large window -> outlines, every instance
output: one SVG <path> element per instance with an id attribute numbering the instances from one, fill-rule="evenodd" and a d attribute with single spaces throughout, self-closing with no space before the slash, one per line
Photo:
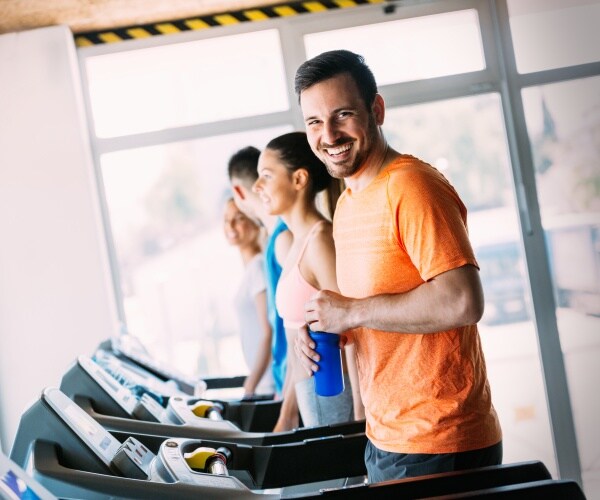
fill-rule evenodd
<path id="1" fill-rule="evenodd" d="M 90 96 L 97 137 L 113 137 L 202 123 L 259 115 L 289 109 L 278 31 L 266 30 L 257 32 L 97 56 L 86 59 Z"/>
<path id="2" fill-rule="evenodd" d="M 600 57 L 600 31 L 596 28 L 600 17 L 600 3 L 596 0 L 567 0 L 558 1 L 536 0 L 507 0 L 510 11 L 510 22 L 518 71 L 524 73 L 544 70 L 598 61 Z"/>
<path id="3" fill-rule="evenodd" d="M 89 83 L 89 101 L 98 154 L 99 180 L 103 189 L 108 232 L 112 243 L 115 289 L 121 303 L 122 320 L 129 332 L 138 336 L 155 357 L 191 376 L 226 376 L 243 374 L 248 371 L 241 352 L 239 325 L 231 312 L 233 299 L 243 272 L 240 254 L 226 244 L 222 223 L 224 202 L 230 196 L 226 162 L 240 148 L 250 145 L 261 148 L 273 137 L 292 129 L 289 118 L 273 120 L 272 116 L 289 110 L 290 103 L 286 81 L 279 33 L 275 28 L 178 43 L 95 54 L 83 59 L 86 79 Z"/>
<path id="4" fill-rule="evenodd" d="M 599 484 L 600 435 L 597 431 L 597 423 L 600 418 L 600 400 L 589 396 L 595 391 L 593 382 L 600 379 L 600 261 L 600 77 L 583 79 L 527 88 L 523 90 L 523 98 L 534 161 L 541 214 L 551 261 L 559 332 L 567 373 L 578 439 L 584 483 Z"/>
<path id="5" fill-rule="evenodd" d="M 517 129 L 528 136 L 531 155 L 522 159 L 533 176 L 550 270 L 554 301 L 546 307 L 556 306 L 554 313 L 561 349 L 559 355 L 565 366 L 573 418 L 583 485 L 589 499 L 600 496 L 600 440 L 596 423 L 600 415 L 598 400 L 589 396 L 594 390 L 592 381 L 600 379 L 600 371 L 597 360 L 600 349 L 600 215 L 600 144 L 599 140 L 600 118 L 600 40 L 596 26 L 600 8 L 599 0 L 585 0 L 544 2 L 536 0 L 508 0 L 509 21 L 516 70 L 525 76 L 514 76 L 515 90 L 521 93 L 523 109 L 516 109 Z M 575 71 L 569 68 L 578 65 L 579 69 Z"/>
<path id="6" fill-rule="evenodd" d="M 308 59 L 324 51 L 337 49 L 342 47 L 360 54 L 364 56 L 377 78 L 378 86 L 408 81 L 420 80 L 481 70 L 485 65 L 477 15 L 475 9 L 380 23 L 309 34 L 305 36 L 306 52 Z"/>
<path id="7" fill-rule="evenodd" d="M 117 258 L 124 311 L 129 331 L 139 337 L 154 356 L 190 375 L 204 374 L 238 375 L 247 371 L 241 353 L 238 326 L 231 312 L 231 303 L 242 274 L 242 263 L 238 252 L 227 244 L 223 232 L 223 210 L 225 201 L 230 195 L 226 167 L 229 157 L 240 148 L 250 145 L 261 148 L 272 138 L 287 131 L 290 127 L 279 127 L 108 153 L 101 157 L 101 168 Z"/>

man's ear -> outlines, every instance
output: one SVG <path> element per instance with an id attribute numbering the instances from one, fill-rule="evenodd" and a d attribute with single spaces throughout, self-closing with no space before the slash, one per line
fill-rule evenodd
<path id="1" fill-rule="evenodd" d="M 240 185 L 233 185 L 232 188 L 234 192 L 234 194 L 238 196 L 241 200 L 245 200 L 246 196 L 245 191 Z"/>
<path id="2" fill-rule="evenodd" d="M 376 94 L 372 107 L 376 122 L 377 126 L 381 126 L 384 122 L 385 112 L 385 104 L 383 98 L 380 94 Z"/>

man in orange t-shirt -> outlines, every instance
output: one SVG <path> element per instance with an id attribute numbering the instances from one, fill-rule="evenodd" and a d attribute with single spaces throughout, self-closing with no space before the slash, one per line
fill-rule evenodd
<path id="1" fill-rule="evenodd" d="M 345 178 L 347 188 L 338 203 L 334 218 L 338 284 L 341 294 L 323 290 L 305 305 L 306 321 L 314 331 L 345 332 L 355 342 L 361 394 L 365 407 L 368 442 L 365 459 L 370 482 L 498 464 L 502 461 L 501 429 L 493 406 L 477 325 L 483 311 L 483 297 L 477 264 L 467 235 L 466 210 L 456 191 L 435 168 L 411 156 L 400 154 L 388 146 L 380 128 L 384 121 L 385 107 L 371 72 L 361 56 L 342 50 L 323 53 L 301 65 L 296 74 L 295 88 L 300 101 L 310 146 L 334 177 Z M 312 341 L 303 328 L 298 336 L 296 350 L 308 370 L 316 371 L 318 358 Z"/>

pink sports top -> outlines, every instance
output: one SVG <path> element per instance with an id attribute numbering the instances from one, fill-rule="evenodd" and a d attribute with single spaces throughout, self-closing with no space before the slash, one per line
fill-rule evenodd
<path id="1" fill-rule="evenodd" d="M 290 270 L 281 275 L 276 290 L 276 308 L 286 328 L 299 328 L 305 324 L 305 317 L 304 304 L 313 297 L 318 290 L 308 283 L 301 274 L 299 264 L 305 251 L 307 244 L 315 230 L 320 224 L 327 221 L 322 220 L 316 223 L 310 230 L 307 235 L 297 258 Z"/>

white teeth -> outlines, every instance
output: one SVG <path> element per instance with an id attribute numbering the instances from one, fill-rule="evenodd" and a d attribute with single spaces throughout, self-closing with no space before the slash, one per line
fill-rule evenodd
<path id="1" fill-rule="evenodd" d="M 340 146 L 336 148 L 326 148 L 327 153 L 331 155 L 338 155 L 350 149 L 352 144 L 351 143 L 347 143 L 347 144 Z"/>

